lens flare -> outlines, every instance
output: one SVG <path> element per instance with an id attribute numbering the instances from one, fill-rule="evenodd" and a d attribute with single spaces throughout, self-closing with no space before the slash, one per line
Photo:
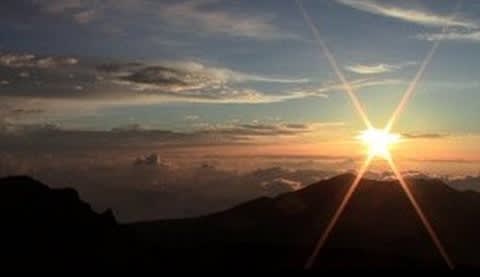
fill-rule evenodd
<path id="1" fill-rule="evenodd" d="M 326 228 L 324 232 L 316 244 L 312 254 L 308 258 L 305 264 L 305 269 L 310 269 L 314 263 L 318 253 L 325 243 L 356 189 L 360 184 L 361 179 L 367 170 L 374 157 L 379 156 L 383 158 L 387 161 L 404 191 L 428 232 L 438 250 L 448 266 L 451 270 L 455 266 L 427 218 L 424 214 L 414 197 L 400 172 L 397 168 L 390 154 L 390 150 L 391 146 L 400 140 L 400 135 L 396 134 L 390 132 L 395 122 L 410 100 L 427 67 L 430 63 L 439 45 L 439 41 L 434 42 L 426 57 L 420 65 L 419 69 L 387 123 L 383 130 L 373 128 L 373 127 L 364 109 L 350 85 L 340 69 L 335 58 L 328 48 L 326 43 L 321 39 L 319 31 L 304 8 L 301 0 L 297 0 L 296 2 L 301 13 L 327 60 L 348 94 L 354 106 L 367 128 L 358 137 L 368 148 L 368 155 L 364 163 L 353 182 Z M 451 19 L 454 19 L 461 6 L 462 1 L 458 1 Z M 444 34 L 448 29 L 448 20 L 442 30 Z"/>
<path id="2" fill-rule="evenodd" d="M 328 48 L 325 42 L 321 39 L 319 31 L 306 11 L 303 6 L 301 0 L 297 0 L 296 2 L 303 17 L 332 68 L 348 94 L 357 111 L 367 128 L 357 138 L 364 142 L 368 148 L 368 155 L 364 163 L 333 216 L 322 235 L 316 244 L 312 253 L 308 258 L 305 265 L 305 269 L 310 269 L 313 265 L 318 254 L 325 243 L 355 191 L 368 168 L 374 157 L 379 156 L 383 158 L 387 161 L 412 205 L 427 231 L 440 254 L 450 269 L 454 269 L 454 264 L 426 216 L 415 199 L 403 177 L 393 161 L 390 152 L 391 146 L 400 140 L 400 135 L 396 134 L 390 132 L 395 122 L 410 100 L 427 67 L 430 63 L 439 45 L 439 41 L 434 42 L 430 50 L 420 65 L 419 69 L 387 123 L 384 129 L 374 129 L 362 105 L 338 65 L 335 58 Z M 453 20 L 461 6 L 462 1 L 458 1 L 453 14 L 452 18 Z M 448 29 L 448 23 L 441 30 L 445 33 Z"/>
<path id="3" fill-rule="evenodd" d="M 362 178 L 369 166 L 373 159 L 373 156 L 369 156 L 366 160 L 359 171 L 355 179 L 342 200 L 340 204 L 319 240 L 318 241 L 312 253 L 308 258 L 306 263 L 304 267 L 306 269 L 311 269 L 319 252 L 323 247 L 333 229 L 337 223 L 345 208 L 349 202 L 355 191 L 359 185 Z"/>
<path id="4" fill-rule="evenodd" d="M 400 140 L 400 135 L 392 133 L 390 133 L 385 130 L 372 128 L 366 130 L 361 133 L 358 137 L 368 148 L 369 156 L 379 156 L 385 159 L 387 159 L 389 156 L 391 146 L 396 143 Z"/>
<path id="5" fill-rule="evenodd" d="M 425 58 L 422 62 L 415 76 L 409 85 L 407 89 L 403 95 L 400 101 L 386 125 L 385 130 L 390 131 L 401 113 L 412 97 L 415 91 L 418 84 L 422 78 L 436 51 L 440 44 L 440 40 L 436 40 L 430 49 Z M 454 20 L 462 4 L 462 1 L 458 1 L 453 13 L 453 14 L 442 29 L 442 34 L 444 34 L 448 31 L 449 27 L 448 23 Z"/>
<path id="6" fill-rule="evenodd" d="M 319 29 L 314 25 L 313 21 L 304 8 L 301 1 L 297 0 L 296 2 L 299 9 L 302 14 L 307 25 L 308 25 L 323 54 L 327 59 L 331 67 L 340 81 L 342 85 L 344 90 L 346 91 L 363 122 L 367 128 L 372 128 L 372 125 L 363 106 L 362 106 L 351 85 L 347 80 L 341 69 L 340 69 L 334 56 L 331 52 L 326 43 L 321 38 Z"/>
<path id="7" fill-rule="evenodd" d="M 449 269 L 454 270 L 455 266 L 452 260 L 449 256 L 446 250 L 430 222 L 423 212 L 418 203 L 414 197 L 408 185 L 398 169 L 392 158 L 388 156 L 388 162 L 393 172 L 405 193 L 407 197 L 411 203 L 433 242 L 435 246 L 446 263 L 448 265 Z"/>

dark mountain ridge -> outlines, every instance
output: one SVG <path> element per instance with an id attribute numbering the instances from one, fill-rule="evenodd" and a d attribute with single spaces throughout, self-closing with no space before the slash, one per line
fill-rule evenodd
<path id="1" fill-rule="evenodd" d="M 0 209 L 4 228 L 1 232 L 2 254 L 2 263 L 12 269 L 77 270 L 81 269 L 132 270 L 163 270 L 301 269 L 353 179 L 354 175 L 346 174 L 313 184 L 299 191 L 283 194 L 275 198 L 260 198 L 240 205 L 228 210 L 203 217 L 127 224 L 118 224 L 110 212 L 100 214 L 93 212 L 87 204 L 81 201 L 75 191 L 70 189 L 55 190 L 27 177 L 11 177 L 0 179 Z M 372 269 L 390 268 L 405 269 L 448 269 L 438 253 L 408 200 L 397 182 L 363 180 L 314 264 L 314 269 L 349 269 L 353 268 Z M 480 255 L 477 250 L 480 244 L 478 219 L 480 215 L 480 194 L 473 192 L 462 192 L 454 190 L 437 180 L 410 180 L 412 191 L 437 232 L 458 269 L 471 269 L 480 267 Z"/>

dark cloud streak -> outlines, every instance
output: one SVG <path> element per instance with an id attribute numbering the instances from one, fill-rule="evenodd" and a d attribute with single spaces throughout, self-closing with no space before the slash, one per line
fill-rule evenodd
<path id="1" fill-rule="evenodd" d="M 402 136 L 408 139 L 436 139 L 445 138 L 449 136 L 450 135 L 435 133 L 403 133 Z"/>
<path id="2" fill-rule="evenodd" d="M 68 129 L 52 124 L 16 124 L 4 122 L 0 124 L 0 147 L 14 151 L 52 151 L 61 152 L 82 151 L 82 149 L 102 149 L 155 148 L 208 146 L 250 144 L 256 144 L 256 138 L 264 137 L 273 139 L 282 136 L 299 136 L 316 130 L 308 125 L 301 129 L 297 128 L 289 128 L 287 124 L 245 124 L 212 126 L 189 132 L 183 132 L 145 128 L 140 125 L 136 124 L 119 127 L 108 130 L 90 130 Z"/>

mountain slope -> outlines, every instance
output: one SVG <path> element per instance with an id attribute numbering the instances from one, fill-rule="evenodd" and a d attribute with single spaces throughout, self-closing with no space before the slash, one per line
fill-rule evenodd
<path id="1" fill-rule="evenodd" d="M 227 268 L 238 266 L 239 259 L 245 267 L 280 268 L 301 268 L 352 181 L 354 175 L 342 175 L 312 185 L 300 191 L 285 194 L 273 199 L 261 198 L 220 213 L 196 219 L 163 221 L 132 225 L 141 240 L 148 243 L 153 250 L 152 242 L 160 247 L 169 249 L 167 256 L 162 258 L 174 265 L 177 260 L 191 260 L 196 262 L 198 267 L 223 266 Z M 315 264 L 315 268 L 357 267 L 372 268 L 392 267 L 405 268 L 432 268 L 445 269 L 445 265 L 398 183 L 363 180 Z M 480 195 L 455 191 L 435 180 L 417 180 L 412 186 L 415 195 L 457 264 L 479 265 L 479 257 L 474 246 L 480 246 L 477 234 L 480 228 L 475 220 L 480 214 Z"/>
<path id="2" fill-rule="evenodd" d="M 13 177 L 0 179 L 0 215 L 3 221 L 0 236 L 2 258 L 0 262 L 3 269 L 52 270 L 104 269 L 109 270 L 152 270 L 156 271 L 211 269 L 301 269 L 353 179 L 353 175 L 345 174 L 313 184 L 299 191 L 283 194 L 275 198 L 260 198 L 219 213 L 197 218 L 144 222 L 122 225 L 116 223 L 111 213 L 99 214 L 92 211 L 88 204 L 81 201 L 75 191 L 69 189 L 55 190 L 27 177 Z M 398 183 L 363 180 L 314 265 L 314 269 L 353 268 L 447 269 Z M 480 256 L 476 251 L 480 244 L 478 219 L 480 215 L 480 193 L 455 191 L 437 180 L 412 180 L 411 188 L 458 268 L 479 268 Z"/>

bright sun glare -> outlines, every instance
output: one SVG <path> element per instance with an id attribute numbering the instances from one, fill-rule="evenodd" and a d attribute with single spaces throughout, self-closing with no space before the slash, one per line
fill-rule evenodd
<path id="1" fill-rule="evenodd" d="M 379 156 L 383 158 L 388 159 L 390 155 L 390 146 L 398 142 L 400 138 L 400 135 L 388 132 L 384 130 L 380 129 L 371 128 L 363 131 L 361 133 L 358 137 L 368 148 L 369 155 L 374 156 Z"/>

